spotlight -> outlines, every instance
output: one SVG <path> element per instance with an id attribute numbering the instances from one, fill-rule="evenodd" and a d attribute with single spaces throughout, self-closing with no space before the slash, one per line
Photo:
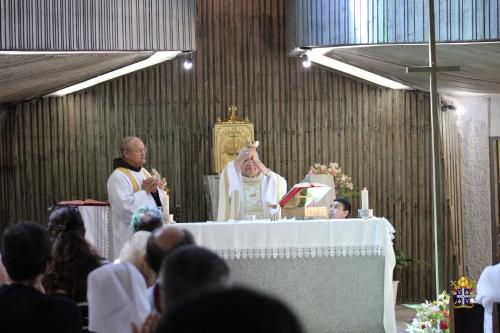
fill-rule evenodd
<path id="1" fill-rule="evenodd" d="M 183 65 L 183 66 L 186 70 L 190 70 L 192 67 L 193 66 L 191 54 L 184 60 Z"/>
<path id="2" fill-rule="evenodd" d="M 302 64 L 304 68 L 309 68 L 311 65 L 312 64 L 308 57 L 306 53 L 305 53 L 301 56 L 302 60 Z"/>

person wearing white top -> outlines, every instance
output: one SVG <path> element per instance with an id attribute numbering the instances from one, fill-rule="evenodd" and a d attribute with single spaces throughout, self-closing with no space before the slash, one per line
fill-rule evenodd
<path id="1" fill-rule="evenodd" d="M 241 149 L 236 160 L 228 163 L 221 173 L 219 183 L 218 221 L 222 221 L 248 219 L 251 216 L 257 219 L 268 218 L 270 217 L 268 205 L 276 205 L 286 192 L 287 187 L 286 180 L 266 167 L 259 159 L 255 147 L 248 146 Z"/>
<path id="2" fill-rule="evenodd" d="M 496 302 L 500 302 L 500 264 L 492 266 L 487 266 L 481 274 L 476 287 L 477 292 L 476 297 L 476 302 L 484 306 L 484 333 L 492 333 L 493 329 L 492 319 L 493 305 Z"/>
<path id="3" fill-rule="evenodd" d="M 136 210 L 142 207 L 162 207 L 165 196 L 162 186 L 157 179 L 151 176 L 147 170 L 143 167 L 146 161 L 146 149 L 144 144 L 138 137 L 127 137 L 122 140 L 120 147 L 122 158 L 118 158 L 114 160 L 114 170 L 108 179 L 107 183 L 108 197 L 112 210 L 113 248 L 114 258 L 118 257 L 121 249 L 132 234 L 130 223 L 132 216 Z"/>
<path id="4" fill-rule="evenodd" d="M 98 268 L 89 274 L 88 279 L 87 297 L 89 305 L 89 330 L 93 332 L 104 333 L 130 333 L 132 330 L 132 322 L 137 326 L 141 325 L 149 313 L 150 308 L 147 297 L 147 292 L 145 280 L 136 267 L 128 263 L 120 263 L 118 264 L 108 264 Z"/>

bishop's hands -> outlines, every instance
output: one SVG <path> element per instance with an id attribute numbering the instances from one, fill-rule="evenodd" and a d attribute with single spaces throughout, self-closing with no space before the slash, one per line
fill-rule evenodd
<path id="1" fill-rule="evenodd" d="M 258 172 L 262 173 L 266 176 L 269 176 L 270 171 L 259 159 L 258 161 L 257 155 L 256 148 L 250 147 L 246 147 L 241 149 L 239 154 L 234 163 L 236 168 L 244 171 L 245 167 L 250 164 L 256 168 Z"/>
<path id="2" fill-rule="evenodd" d="M 270 169 L 265 166 L 262 162 L 257 160 L 253 160 L 253 162 L 255 165 L 259 170 L 262 173 L 266 176 L 269 176 L 271 171 L 270 170 Z"/>
<path id="3" fill-rule="evenodd" d="M 152 177 L 149 177 L 144 180 L 142 184 L 142 189 L 147 192 L 150 193 L 154 193 L 158 191 L 159 182 L 156 178 Z"/>
<path id="4" fill-rule="evenodd" d="M 255 158 L 256 149 L 246 147 L 241 149 L 237 157 L 234 162 L 237 169 L 241 169 L 245 161 L 254 160 Z"/>

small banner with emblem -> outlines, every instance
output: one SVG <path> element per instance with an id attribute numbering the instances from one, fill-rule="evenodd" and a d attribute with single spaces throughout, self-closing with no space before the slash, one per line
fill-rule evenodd
<path id="1" fill-rule="evenodd" d="M 454 308 L 470 308 L 474 307 L 475 300 L 474 299 L 475 293 L 475 289 L 476 281 L 474 280 L 469 281 L 466 277 L 461 277 L 456 281 L 452 281 L 451 284 L 453 291 L 452 290 L 454 301 Z"/>

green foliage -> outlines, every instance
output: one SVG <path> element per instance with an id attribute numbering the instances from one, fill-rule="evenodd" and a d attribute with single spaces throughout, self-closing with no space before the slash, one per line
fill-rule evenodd
<path id="1" fill-rule="evenodd" d="M 395 255 L 396 260 L 395 269 L 399 271 L 402 271 L 402 269 L 407 267 L 412 264 L 416 261 L 416 259 L 405 254 L 402 250 L 396 249 L 394 249 Z"/>
<path id="2" fill-rule="evenodd" d="M 360 192 L 361 191 L 351 190 L 348 188 L 342 187 L 344 188 L 339 188 L 341 189 L 337 191 L 336 196 L 337 197 L 345 198 L 349 198 L 352 204 L 352 199 L 359 196 Z"/>
<path id="3" fill-rule="evenodd" d="M 415 263 L 418 264 L 425 265 L 429 265 L 423 261 L 420 260 L 407 255 L 402 250 L 398 249 L 394 249 L 395 255 L 396 260 L 395 269 L 401 272 L 404 269 Z"/>

